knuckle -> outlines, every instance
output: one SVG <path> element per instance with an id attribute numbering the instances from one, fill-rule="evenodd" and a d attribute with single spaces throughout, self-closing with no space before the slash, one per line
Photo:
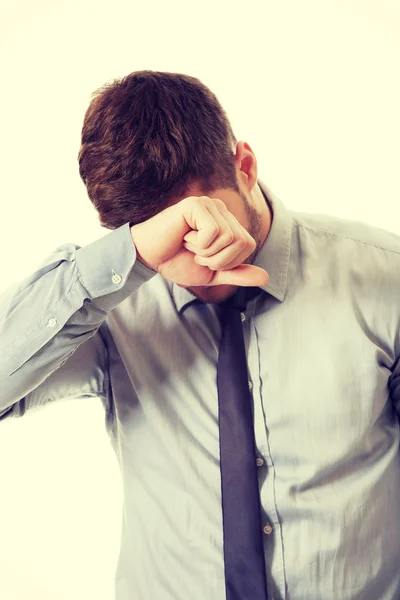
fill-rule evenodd
<path id="1" fill-rule="evenodd" d="M 256 240 L 252 237 L 250 235 L 250 244 L 253 248 L 254 249 L 257 245 Z"/>
<path id="2" fill-rule="evenodd" d="M 210 250 L 206 249 L 196 249 L 196 255 L 202 258 L 209 258 L 213 254 Z"/>
<path id="3" fill-rule="evenodd" d="M 219 207 L 226 210 L 226 211 L 228 210 L 226 206 L 226 205 L 223 200 L 217 198 L 212 200 L 217 203 Z"/>
<path id="4" fill-rule="evenodd" d="M 226 232 L 222 237 L 222 241 L 226 244 L 230 244 L 234 241 L 235 237 L 232 231 L 228 231 L 230 232 Z"/>
<path id="5" fill-rule="evenodd" d="M 248 243 L 248 242 L 244 236 L 242 236 L 237 240 L 237 244 L 240 249 L 243 249 L 247 247 Z"/>
<path id="6" fill-rule="evenodd" d="M 216 222 L 214 225 L 210 225 L 209 229 L 209 233 L 215 236 L 219 235 L 220 231 L 220 229 Z"/>

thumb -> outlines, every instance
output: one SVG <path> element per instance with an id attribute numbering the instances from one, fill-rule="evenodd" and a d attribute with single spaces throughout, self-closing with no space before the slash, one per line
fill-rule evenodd
<path id="1" fill-rule="evenodd" d="M 259 267 L 252 265 L 243 264 L 232 269 L 215 271 L 214 277 L 206 286 L 213 286 L 226 284 L 238 286 L 246 286 L 250 287 L 257 286 L 263 286 L 269 281 L 269 275 L 265 270 Z"/>

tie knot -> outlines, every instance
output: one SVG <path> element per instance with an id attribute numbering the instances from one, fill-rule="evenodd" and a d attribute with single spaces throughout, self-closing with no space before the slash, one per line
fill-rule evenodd
<path id="1" fill-rule="evenodd" d="M 218 305 L 220 309 L 228 308 L 232 308 L 237 309 L 241 312 L 246 309 L 247 302 L 253 298 L 261 291 L 261 287 L 244 287 L 240 286 L 235 294 L 227 300 L 224 301 Z"/>

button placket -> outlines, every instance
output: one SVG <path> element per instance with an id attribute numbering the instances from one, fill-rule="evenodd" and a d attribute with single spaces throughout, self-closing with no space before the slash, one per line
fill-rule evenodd
<path id="1" fill-rule="evenodd" d="M 268 524 L 263 527 L 263 530 L 266 535 L 270 535 L 272 533 L 273 529 L 271 526 L 271 525 Z"/>

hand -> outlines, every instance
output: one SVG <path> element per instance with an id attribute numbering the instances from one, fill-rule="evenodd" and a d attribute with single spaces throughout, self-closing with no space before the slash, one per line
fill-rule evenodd
<path id="1" fill-rule="evenodd" d="M 265 285 L 269 278 L 268 273 L 259 267 L 241 263 L 256 249 L 256 242 L 229 211 L 223 201 L 205 196 L 190 196 L 167 208 L 146 221 L 131 227 L 132 238 L 136 248 L 138 259 L 149 268 L 161 274 L 164 278 L 184 287 L 199 286 L 213 286 L 227 284 L 238 286 L 258 286 Z"/>

